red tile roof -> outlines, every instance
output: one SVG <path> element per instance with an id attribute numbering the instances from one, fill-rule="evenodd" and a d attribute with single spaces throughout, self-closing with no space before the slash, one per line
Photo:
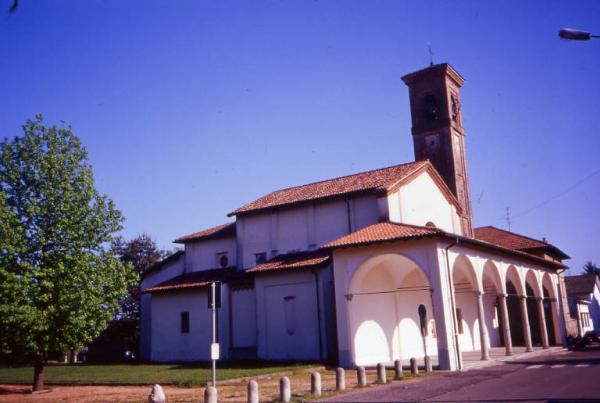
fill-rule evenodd
<path id="1" fill-rule="evenodd" d="M 599 278 L 594 274 L 583 274 L 585 275 L 569 276 L 564 277 L 567 294 L 590 294 L 594 291 L 594 287 Z"/>
<path id="2" fill-rule="evenodd" d="M 303 252 L 291 253 L 277 256 L 267 262 L 256 265 L 255 267 L 247 270 L 246 273 L 257 273 L 278 271 L 292 269 L 305 269 L 319 267 L 323 266 L 329 263 L 330 257 L 328 252 L 320 251 L 311 251 L 309 252 Z"/>
<path id="3" fill-rule="evenodd" d="M 227 281 L 233 279 L 238 274 L 236 268 L 222 268 L 220 269 L 216 269 L 201 271 L 185 273 L 159 284 L 145 289 L 142 291 L 149 293 L 179 290 L 197 288 L 208 286 L 211 282 L 218 281 Z"/>
<path id="4" fill-rule="evenodd" d="M 565 268 L 566 266 L 561 263 L 543 258 L 524 251 L 509 248 L 493 243 L 482 240 L 466 237 L 446 232 L 438 228 L 432 227 L 426 227 L 390 222 L 381 222 L 383 223 L 374 224 L 342 237 L 330 242 L 322 247 L 322 249 L 332 249 L 362 246 L 378 243 L 429 238 L 435 237 L 456 242 L 469 244 L 487 250 L 491 249 L 504 255 L 515 256 L 546 265 L 552 266 L 556 268 Z"/>
<path id="5" fill-rule="evenodd" d="M 268 194 L 228 214 L 229 216 L 305 202 L 343 196 L 351 194 L 373 192 L 388 192 L 396 189 L 398 185 L 411 178 L 423 169 L 430 168 L 433 173 L 434 180 L 440 185 L 446 197 L 460 209 L 459 204 L 428 160 L 398 165 L 337 178 L 300 186 L 283 189 Z"/>
<path id="6" fill-rule="evenodd" d="M 484 226 L 486 227 L 474 228 L 474 234 L 475 238 L 510 249 L 524 251 L 530 251 L 536 249 L 547 249 L 550 253 L 554 254 L 561 259 L 569 259 L 568 255 L 561 251 L 556 247 L 544 241 L 539 240 L 491 226 Z"/>
<path id="7" fill-rule="evenodd" d="M 188 242 L 201 240 L 206 239 L 215 239 L 229 237 L 234 237 L 236 234 L 236 222 L 232 222 L 224 224 L 194 233 L 182 236 L 178 238 L 173 242 L 178 243 L 184 243 Z"/>
<path id="8" fill-rule="evenodd" d="M 364 245 L 381 242 L 422 238 L 445 233 L 441 230 L 434 227 L 424 227 L 398 223 L 386 222 L 374 224 L 342 237 L 326 244 L 323 248 L 328 249 L 353 246 Z"/>

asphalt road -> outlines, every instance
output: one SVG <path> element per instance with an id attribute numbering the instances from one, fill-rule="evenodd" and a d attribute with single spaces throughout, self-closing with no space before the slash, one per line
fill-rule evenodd
<path id="1" fill-rule="evenodd" d="M 462 372 L 444 373 L 408 381 L 403 381 L 348 394 L 335 396 L 321 401 L 334 402 L 397 402 L 414 401 L 455 402 L 600 402 L 600 347 L 580 352 L 561 351 L 525 359 L 516 360 L 476 370 Z"/>

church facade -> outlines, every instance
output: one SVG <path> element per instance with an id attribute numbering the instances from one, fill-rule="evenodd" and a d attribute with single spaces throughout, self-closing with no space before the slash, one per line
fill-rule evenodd
<path id="1" fill-rule="evenodd" d="M 152 361 L 189 361 L 210 359 L 211 321 L 207 304 L 209 282 L 221 281 L 222 289 L 218 331 L 222 359 L 256 358 L 265 360 L 334 361 L 345 367 L 393 362 L 427 355 L 436 357 L 441 369 L 462 369 L 462 352 L 479 351 L 483 360 L 489 359 L 490 347 L 503 346 L 510 355 L 514 345 L 547 347 L 564 342 L 565 291 L 563 278 L 565 253 L 547 242 L 491 227 L 473 228 L 460 96 L 463 79 L 450 64 L 438 64 L 402 77 L 409 89 L 415 161 L 394 166 L 272 192 L 229 213 L 234 221 L 176 239 L 185 249 L 148 271 L 142 282 L 141 356 Z"/>

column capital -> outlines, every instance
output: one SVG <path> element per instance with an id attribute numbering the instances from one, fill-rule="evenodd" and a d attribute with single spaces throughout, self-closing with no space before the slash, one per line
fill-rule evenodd
<path id="1" fill-rule="evenodd" d="M 536 301 L 540 302 L 544 299 L 542 297 L 536 296 L 537 297 L 533 297 Z"/>
<path id="2" fill-rule="evenodd" d="M 557 302 L 557 298 L 553 297 L 547 299 L 551 302 Z"/>
<path id="3" fill-rule="evenodd" d="M 528 297 L 525 295 L 518 295 L 518 298 L 522 300 L 524 300 Z"/>
<path id="4" fill-rule="evenodd" d="M 497 293 L 498 297 L 502 298 L 506 298 L 507 296 L 507 294 L 503 293 L 498 293 L 498 295 Z"/>

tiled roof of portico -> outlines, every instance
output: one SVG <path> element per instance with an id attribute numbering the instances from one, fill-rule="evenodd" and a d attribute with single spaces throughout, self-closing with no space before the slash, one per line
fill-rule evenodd
<path id="1" fill-rule="evenodd" d="M 293 205 L 320 200 L 346 196 L 354 194 L 373 193 L 384 193 L 395 190 L 401 185 L 412 179 L 416 175 L 424 170 L 429 170 L 433 179 L 437 183 L 445 197 L 460 210 L 460 205 L 455 197 L 448 188 L 433 166 L 428 160 L 397 165 L 313 183 L 284 189 L 272 192 L 243 206 L 227 215 L 230 216 Z"/>
<path id="2" fill-rule="evenodd" d="M 533 255 L 524 251 L 509 248 L 493 243 L 477 239 L 462 236 L 446 232 L 436 227 L 426 227 L 390 222 L 383 222 L 371 225 L 330 242 L 323 246 L 322 249 L 327 250 L 352 247 L 363 246 L 385 242 L 389 242 L 430 238 L 440 238 L 453 241 L 488 250 L 492 250 L 503 255 L 519 258 L 523 258 L 541 264 L 558 268 L 567 268 L 564 264 Z"/>
<path id="3" fill-rule="evenodd" d="M 299 252 L 280 255 L 273 258 L 266 262 L 259 264 L 245 272 L 249 273 L 258 273 L 279 271 L 293 269 L 304 269 L 321 267 L 329 263 L 330 257 L 328 252 L 320 251 L 310 251 L 306 252 Z"/>
<path id="4" fill-rule="evenodd" d="M 397 223 L 387 222 L 382 222 L 364 228 L 330 242 L 323 246 L 324 249 L 332 249 L 342 247 L 346 247 L 371 244 L 380 242 L 430 237 L 436 234 L 441 234 L 444 232 L 434 227 L 423 227 Z"/>
<path id="5" fill-rule="evenodd" d="M 218 281 L 225 282 L 243 275 L 243 273 L 239 273 L 235 268 L 220 268 L 209 270 L 184 273 L 160 284 L 144 289 L 143 292 L 150 293 L 198 288 L 208 286 L 211 282 Z"/>
<path id="6" fill-rule="evenodd" d="M 485 227 L 474 228 L 474 234 L 476 239 L 481 240 L 510 249 L 524 251 L 524 252 L 542 249 L 546 249 L 556 255 L 561 259 L 567 259 L 570 257 L 555 246 L 545 241 L 535 239 L 491 226 L 483 226 Z"/>

